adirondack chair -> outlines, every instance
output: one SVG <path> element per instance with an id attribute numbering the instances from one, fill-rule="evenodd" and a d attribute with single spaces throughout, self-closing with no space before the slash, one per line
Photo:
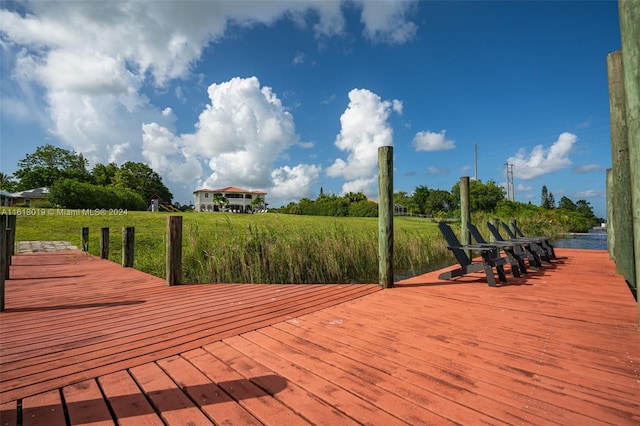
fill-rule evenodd
<path id="1" fill-rule="evenodd" d="M 542 266 L 542 260 L 540 254 L 545 255 L 545 252 L 541 248 L 532 246 L 533 245 L 527 242 L 515 241 L 506 241 L 502 236 L 499 231 L 491 222 L 487 222 L 487 226 L 496 241 L 501 242 L 513 242 L 519 244 L 526 254 L 529 261 L 529 265 L 533 266 L 538 267 Z"/>
<path id="2" fill-rule="evenodd" d="M 528 244 L 531 250 L 538 253 L 542 261 L 550 263 L 551 259 L 549 252 L 545 249 L 537 238 L 521 238 L 517 237 L 506 223 L 502 222 L 502 226 L 511 241 L 520 241 L 524 246 Z"/>
<path id="3" fill-rule="evenodd" d="M 438 278 L 441 279 L 449 280 L 455 277 L 459 277 L 469 273 L 484 271 L 489 286 L 496 287 L 497 283 L 493 271 L 494 266 L 497 271 L 499 282 L 507 282 L 503 264 L 507 262 L 506 258 L 500 257 L 495 255 L 495 246 L 491 247 L 476 245 L 462 245 L 450 226 L 441 221 L 438 226 L 448 246 L 447 247 L 454 255 L 460 266 L 459 268 L 441 273 Z M 482 261 L 473 261 L 464 250 L 469 250 L 480 253 Z"/>
<path id="4" fill-rule="evenodd" d="M 478 245 L 490 247 L 494 248 L 496 257 L 499 253 L 500 249 L 502 249 L 506 255 L 508 260 L 511 265 L 512 274 L 516 277 L 520 277 L 520 273 L 527 274 L 527 269 L 524 260 L 527 257 L 525 252 L 519 244 L 510 242 L 500 242 L 498 241 L 489 243 L 483 237 L 477 227 L 470 222 L 467 222 L 467 228 Z"/>
<path id="5" fill-rule="evenodd" d="M 557 259 L 555 252 L 554 247 L 551 243 L 551 238 L 544 236 L 535 236 L 529 237 L 525 236 L 517 225 L 516 221 L 512 221 L 511 224 L 514 234 L 519 238 L 523 238 L 534 239 L 538 241 L 543 249 L 547 252 L 549 258 L 553 259 Z"/>

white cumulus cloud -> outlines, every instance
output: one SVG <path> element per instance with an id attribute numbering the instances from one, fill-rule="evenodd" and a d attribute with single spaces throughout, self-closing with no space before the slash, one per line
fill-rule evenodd
<path id="1" fill-rule="evenodd" d="M 224 38 L 229 27 L 250 28 L 260 25 L 272 25 L 283 18 L 293 20 L 301 29 L 313 31 L 318 38 L 342 35 L 346 32 L 345 4 L 358 4 L 365 37 L 372 41 L 396 44 L 412 40 L 418 27 L 411 20 L 411 2 L 372 2 L 328 0 L 298 1 L 189 1 L 25 2 L 20 4 L 18 12 L 9 4 L 0 8 L 0 40 L 4 62 L 13 70 L 5 77 L 13 86 L 3 94 L 3 103 L 13 110 L 5 116 L 18 120 L 30 119 L 44 126 L 65 145 L 83 153 L 92 163 L 114 160 L 140 161 L 145 158 L 173 179 L 183 182 L 189 176 L 200 172 L 196 164 L 212 172 L 206 181 L 213 182 L 234 178 L 234 184 L 265 185 L 270 183 L 273 162 L 298 137 L 293 137 L 293 122 L 267 87 L 256 92 L 250 81 L 244 81 L 247 92 L 242 104 L 233 106 L 224 99 L 242 95 L 225 92 L 230 86 L 211 86 L 212 103 L 201 115 L 196 132 L 191 135 L 171 136 L 178 118 L 165 105 L 157 106 L 142 93 L 143 89 L 174 90 L 178 97 L 184 99 L 180 87 L 169 87 L 177 79 L 187 79 L 207 46 Z M 167 164 L 181 158 L 181 166 Z M 256 142 L 248 142 L 248 135 L 257 136 Z M 310 165 L 307 170 L 312 177 L 316 170 Z M 392 107 L 399 112 L 401 103 Z"/>
<path id="2" fill-rule="evenodd" d="M 526 180 L 533 179 L 547 173 L 559 170 L 570 166 L 571 162 L 569 155 L 572 150 L 574 144 L 578 139 L 576 135 L 564 131 L 559 137 L 548 149 L 540 145 L 536 145 L 528 154 L 525 149 L 521 149 L 513 156 L 508 158 L 507 162 L 514 165 L 513 173 L 514 177 Z"/>
<path id="3" fill-rule="evenodd" d="M 446 130 L 443 129 L 438 133 L 427 131 L 418 132 L 413 139 L 413 144 L 416 151 L 437 151 L 453 149 L 455 148 L 455 141 L 446 138 Z"/>
<path id="4" fill-rule="evenodd" d="M 293 116 L 284 108 L 280 100 L 270 87 L 262 86 L 256 77 L 246 78 L 234 78 L 229 81 L 209 86 L 208 93 L 211 103 L 200 113 L 195 132 L 177 136 L 155 122 L 143 124 L 143 155 L 153 169 L 177 182 L 193 184 L 197 181 L 202 186 L 213 187 L 235 186 L 268 191 L 271 203 L 274 199 L 285 201 L 308 196 L 312 186 L 317 182 L 320 171 L 320 166 L 302 164 L 294 166 L 276 167 L 276 162 L 288 149 L 300 142 L 295 130 Z"/>
<path id="5" fill-rule="evenodd" d="M 343 177 L 348 180 L 360 183 L 344 183 L 343 192 L 351 192 L 354 185 L 368 193 L 372 193 L 372 188 L 364 188 L 364 184 L 375 180 L 376 173 L 378 148 L 382 146 L 393 146 L 393 130 L 387 121 L 394 107 L 400 101 L 384 101 L 376 94 L 366 89 L 352 89 L 348 95 L 350 101 L 347 108 L 340 118 L 341 124 L 341 130 L 334 143 L 339 149 L 348 153 L 347 159 L 338 158 L 326 171 L 327 175 L 334 177 Z"/>

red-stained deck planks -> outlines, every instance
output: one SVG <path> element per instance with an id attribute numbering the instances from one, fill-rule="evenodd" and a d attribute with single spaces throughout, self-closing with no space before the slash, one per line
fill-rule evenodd
<path id="1" fill-rule="evenodd" d="M 7 311 L 1 314 L 2 338 L 0 374 L 2 425 L 67 423 L 124 424 L 372 424 L 591 424 L 634 425 L 640 423 L 640 341 L 636 303 L 604 251 L 558 250 L 561 260 L 517 280 L 509 276 L 509 286 L 490 289 L 479 273 L 451 281 L 439 281 L 435 272 L 400 282 L 397 288 L 380 291 L 373 285 L 196 285 L 165 287 L 164 281 L 75 251 L 16 256 L 7 286 Z"/>

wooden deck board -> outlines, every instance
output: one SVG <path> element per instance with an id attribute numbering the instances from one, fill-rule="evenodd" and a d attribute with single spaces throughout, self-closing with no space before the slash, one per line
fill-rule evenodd
<path id="1" fill-rule="evenodd" d="M 449 281 L 437 280 L 438 271 L 403 281 L 396 288 L 380 291 L 376 285 L 286 285 L 230 284 L 166 286 L 163 280 L 75 251 L 16 255 L 7 286 L 7 311 L 0 314 L 2 341 L 0 348 L 0 425 L 59 424 L 285 424 L 528 424 L 635 425 L 640 423 L 640 338 L 635 301 L 603 251 L 557 250 L 562 259 L 516 280 L 509 276 L 509 286 L 489 288 L 480 273 Z"/>

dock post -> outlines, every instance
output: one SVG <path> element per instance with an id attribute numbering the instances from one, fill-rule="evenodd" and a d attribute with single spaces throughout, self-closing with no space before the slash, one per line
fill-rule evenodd
<path id="1" fill-rule="evenodd" d="M 85 252 L 89 252 L 89 228 L 84 226 L 81 230 L 81 250 Z"/>
<path id="2" fill-rule="evenodd" d="M 636 298 L 636 302 L 640 302 L 638 295 L 638 284 L 640 280 L 640 40 L 640 1 L 618 1 L 619 12 L 624 82 L 626 112 L 627 138 L 629 152 L 632 210 L 630 218 L 633 222 L 633 246 L 634 252 L 632 260 L 635 269 L 633 283 Z M 638 303 L 638 325 L 640 325 L 640 303 Z"/>
<path id="3" fill-rule="evenodd" d="M 467 226 L 467 222 L 471 221 L 470 208 L 470 192 L 469 187 L 470 183 L 470 179 L 468 176 L 460 177 L 460 200 L 461 222 L 461 245 L 471 245 L 471 238 L 470 233 Z M 470 251 L 467 251 L 467 255 L 471 256 Z"/>
<path id="4" fill-rule="evenodd" d="M 102 227 L 100 233 L 100 258 L 103 259 L 108 259 L 109 257 L 109 228 L 107 227 Z"/>
<path id="5" fill-rule="evenodd" d="M 7 215 L 6 220 L 6 243 L 5 241 L 6 249 L 6 261 L 4 267 L 4 274 L 5 280 L 10 279 L 10 266 L 12 262 L 12 257 L 15 253 L 15 238 L 17 219 L 17 215 Z"/>
<path id="6" fill-rule="evenodd" d="M 166 281 L 169 286 L 177 285 L 181 283 L 182 266 L 181 262 L 182 258 L 182 216 L 169 216 L 167 222 L 166 256 Z"/>
<path id="7" fill-rule="evenodd" d="M 383 146 L 378 148 L 378 162 L 379 200 L 378 207 L 379 229 L 379 284 L 381 288 L 394 288 L 394 282 L 393 260 L 394 244 L 393 213 L 393 146 Z"/>
<path id="8" fill-rule="evenodd" d="M 7 214 L 1 214 L 0 217 L 0 271 L 4 272 L 0 274 L 0 312 L 5 310 L 5 276 L 4 271 L 7 258 L 6 234 L 7 224 Z"/>
<path id="9" fill-rule="evenodd" d="M 123 227 L 122 238 L 122 267 L 133 267 L 134 261 L 134 250 L 135 228 L 133 227 Z"/>
<path id="10" fill-rule="evenodd" d="M 606 56 L 608 79 L 610 122 L 610 129 L 612 164 L 612 178 L 613 182 L 611 191 L 607 193 L 607 198 L 611 198 L 612 210 L 607 232 L 611 231 L 609 225 L 611 224 L 616 235 L 611 252 L 616 265 L 616 271 L 624 277 L 631 287 L 635 288 L 635 275 L 633 237 L 632 207 L 630 157 L 630 147 L 628 141 L 626 99 L 624 83 L 624 74 L 622 52 L 616 51 Z"/>

